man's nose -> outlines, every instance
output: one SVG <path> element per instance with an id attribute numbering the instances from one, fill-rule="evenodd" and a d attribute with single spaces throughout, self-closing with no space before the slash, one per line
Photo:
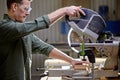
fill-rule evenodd
<path id="1" fill-rule="evenodd" d="M 26 15 L 30 15 L 30 12 L 26 12 Z"/>

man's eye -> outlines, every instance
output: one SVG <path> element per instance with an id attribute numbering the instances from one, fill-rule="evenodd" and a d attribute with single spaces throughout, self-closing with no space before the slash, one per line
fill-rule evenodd
<path id="1" fill-rule="evenodd" d="M 30 8 L 25 8 L 23 9 L 27 12 L 30 12 L 32 10 L 31 6 Z"/>

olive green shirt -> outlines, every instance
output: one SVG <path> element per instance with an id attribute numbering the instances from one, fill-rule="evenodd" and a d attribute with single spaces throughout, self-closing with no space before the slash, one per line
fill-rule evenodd
<path id="1" fill-rule="evenodd" d="M 50 21 L 47 15 L 42 16 L 32 21 L 22 23 L 15 21 L 10 18 L 9 18 L 7 14 L 5 14 L 3 19 L 4 20 L 0 21 L 0 80 L 31 80 L 31 72 L 32 54 L 35 50 L 36 51 L 42 54 L 49 55 L 50 52 L 54 47 L 46 43 L 45 43 L 34 35 L 35 34 L 31 33 L 37 31 L 41 29 L 49 28 Z"/>

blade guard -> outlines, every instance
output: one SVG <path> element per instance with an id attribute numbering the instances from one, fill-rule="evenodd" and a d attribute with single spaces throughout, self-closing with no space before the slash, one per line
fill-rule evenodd
<path id="1" fill-rule="evenodd" d="M 103 31 L 106 26 L 106 24 L 103 18 L 96 12 L 90 9 L 84 8 L 81 9 L 85 12 L 86 16 L 85 16 L 81 14 L 80 15 L 80 19 L 74 20 L 70 20 L 68 15 L 66 15 L 65 19 L 66 17 L 66 22 L 70 28 L 71 27 L 80 37 L 82 34 L 83 31 L 86 35 L 84 36 L 87 37 L 89 39 L 90 39 L 91 42 L 96 42 L 96 40 L 97 40 L 99 36 Z"/>

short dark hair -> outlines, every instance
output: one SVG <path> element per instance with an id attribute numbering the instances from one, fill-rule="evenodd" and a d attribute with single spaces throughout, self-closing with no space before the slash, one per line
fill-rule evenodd
<path id="1" fill-rule="evenodd" d="M 7 7 L 9 10 L 12 4 L 13 3 L 17 3 L 21 4 L 23 0 L 7 0 Z"/>
<path id="2" fill-rule="evenodd" d="M 17 3 L 22 4 L 22 1 L 24 0 L 7 0 L 6 4 L 7 2 L 7 8 L 10 9 L 12 4 L 13 3 Z M 29 0 L 27 1 L 31 1 L 33 0 Z"/>

